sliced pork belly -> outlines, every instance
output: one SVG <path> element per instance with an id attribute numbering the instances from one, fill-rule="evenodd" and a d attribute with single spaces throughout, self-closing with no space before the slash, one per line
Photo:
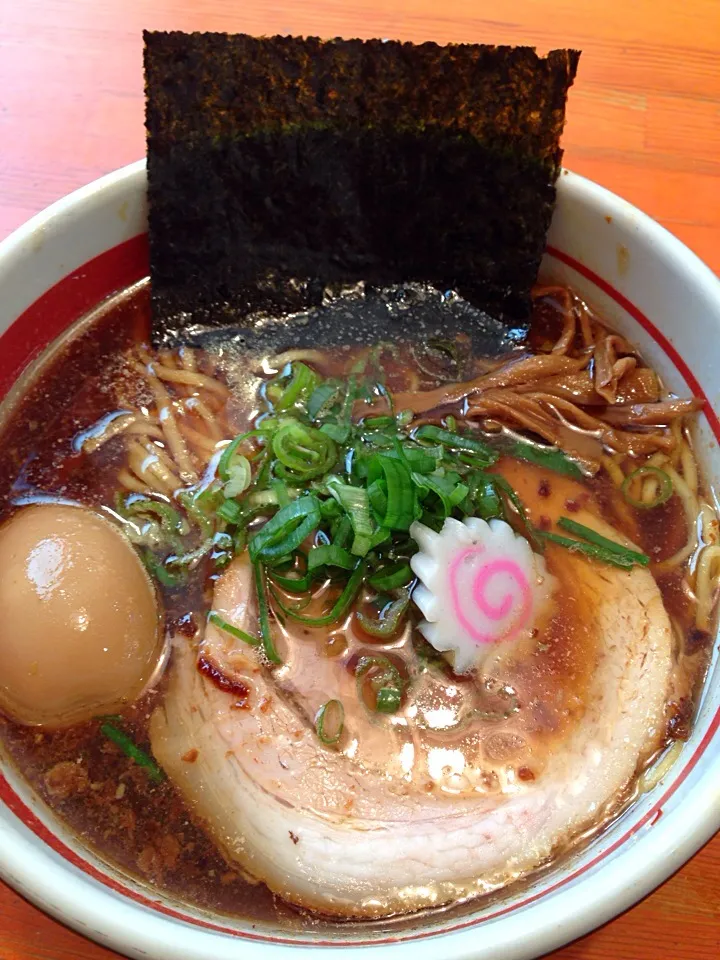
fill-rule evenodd
<path id="1" fill-rule="evenodd" d="M 271 673 L 248 647 L 210 625 L 200 648 L 177 636 L 167 694 L 152 718 L 152 750 L 197 817 L 228 858 L 290 902 L 337 916 L 377 917 L 474 896 L 526 874 L 620 803 L 637 769 L 661 744 L 665 726 L 664 710 L 671 671 L 671 631 L 653 576 L 641 567 L 628 572 L 590 562 L 555 546 L 547 550 L 547 566 L 558 582 L 554 613 L 526 645 L 486 666 L 484 677 L 456 677 L 436 667 L 421 670 L 406 633 L 389 646 L 391 654 L 414 664 L 404 708 L 392 718 L 370 714 L 359 701 L 349 664 L 371 645 L 347 623 L 334 633 L 348 646 L 340 656 L 328 657 L 326 635 L 301 628 L 278 638 L 286 663 Z M 245 629 L 255 629 L 251 575 L 246 560 L 238 558 L 218 582 L 213 605 L 226 620 Z M 314 730 L 314 713 L 330 697 L 343 700 L 346 727 L 337 748 L 323 746 Z M 553 516 L 576 490 L 570 481 L 561 481 L 542 507 Z M 609 534 L 591 511 L 575 515 Z M 208 662 L 226 678 L 220 685 L 209 677 Z"/>

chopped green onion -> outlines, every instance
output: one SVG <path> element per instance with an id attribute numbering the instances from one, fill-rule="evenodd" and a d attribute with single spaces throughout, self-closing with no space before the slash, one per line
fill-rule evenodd
<path id="1" fill-rule="evenodd" d="M 490 477 L 492 482 L 508 499 L 512 504 L 517 512 L 525 530 L 528 539 L 533 545 L 538 552 L 542 553 L 544 549 L 544 540 L 540 531 L 533 526 L 528 517 L 525 507 L 520 498 L 507 480 L 499 474 L 491 474 Z"/>
<path id="2" fill-rule="evenodd" d="M 565 453 L 558 448 L 544 447 L 521 441 L 516 441 L 509 448 L 507 452 L 513 458 L 529 462 L 557 473 L 563 474 L 578 480 L 583 479 L 583 474 L 577 462 L 567 457 Z"/>
<path id="3" fill-rule="evenodd" d="M 228 470 L 229 474 L 229 479 L 225 484 L 223 489 L 224 495 L 228 498 L 236 497 L 242 494 L 250 485 L 252 476 L 252 472 L 250 463 L 246 457 L 242 455 L 236 455 L 233 459 Z"/>
<path id="4" fill-rule="evenodd" d="M 238 524 L 242 518 L 243 514 L 243 510 L 240 504 L 235 499 L 226 499 L 218 508 L 216 512 L 219 517 L 228 523 L 233 524 Z"/>
<path id="5" fill-rule="evenodd" d="M 190 490 L 179 491 L 177 498 L 190 518 L 197 524 L 203 537 L 207 538 L 212 535 L 214 528 L 213 520 L 209 515 L 205 508 L 214 513 L 217 507 L 216 498 L 221 496 L 221 491 L 211 485 L 194 493 Z"/>
<path id="6" fill-rule="evenodd" d="M 339 502 L 330 497 L 319 502 L 322 518 L 325 520 L 335 520 L 338 518 L 345 516 Z"/>
<path id="7" fill-rule="evenodd" d="M 393 447 L 397 440 L 395 433 L 383 430 L 367 430 L 363 429 L 361 435 L 362 439 L 366 444 L 375 449 L 379 449 L 386 452 Z"/>
<path id="8" fill-rule="evenodd" d="M 272 477 L 272 472 L 273 460 L 271 456 L 272 452 L 271 448 L 264 448 L 259 459 L 260 466 L 256 473 L 252 486 L 257 491 L 264 490 Z"/>
<path id="9" fill-rule="evenodd" d="M 647 566 L 651 559 L 646 554 L 631 549 L 601 535 L 591 528 L 566 517 L 561 517 L 558 521 L 559 527 L 611 552 L 631 560 L 640 565 Z"/>
<path id="10" fill-rule="evenodd" d="M 364 631 L 373 637 L 389 639 L 397 632 L 408 608 L 410 600 L 410 592 L 403 589 L 401 596 L 387 605 L 381 613 L 380 617 L 376 619 L 369 617 L 361 611 L 357 611 L 355 616 Z"/>
<path id="11" fill-rule="evenodd" d="M 271 483 L 272 492 L 275 493 L 277 505 L 281 508 L 287 506 L 291 501 L 291 497 L 286 483 L 279 479 L 274 479 Z"/>
<path id="12" fill-rule="evenodd" d="M 317 498 L 308 495 L 298 499 L 279 510 L 250 540 L 248 546 L 250 557 L 253 562 L 260 560 L 266 562 L 293 552 L 321 523 L 321 514 Z"/>
<path id="13" fill-rule="evenodd" d="M 145 770 L 150 780 L 156 783 L 162 782 L 165 778 L 164 772 L 150 755 L 136 745 L 133 740 L 113 723 L 104 721 L 100 726 L 101 732 L 118 747 L 130 759 Z"/>
<path id="14" fill-rule="evenodd" d="M 323 616 L 311 617 L 304 616 L 295 609 L 284 604 L 278 595 L 273 590 L 273 596 L 281 612 L 292 619 L 311 627 L 327 626 L 336 622 L 346 613 L 354 600 L 363 582 L 366 567 L 364 561 L 359 560 L 350 578 L 329 612 Z"/>
<path id="15" fill-rule="evenodd" d="M 267 517 L 275 512 L 276 507 L 273 503 L 267 504 L 254 505 L 252 504 L 247 508 L 243 509 L 242 513 L 237 522 L 237 529 L 234 534 L 234 539 L 235 553 L 241 553 L 247 545 L 248 535 L 248 527 L 253 521 L 261 517 Z M 250 500 L 251 502 L 254 495 L 251 495 Z"/>
<path id="16" fill-rule="evenodd" d="M 379 478 L 373 482 L 368 488 L 368 494 L 371 508 L 378 518 L 382 518 L 387 514 L 387 497 L 385 485 Z"/>
<path id="17" fill-rule="evenodd" d="M 451 415 L 449 415 L 445 418 L 445 422 L 447 430 L 453 433 L 457 432 L 457 421 L 455 417 Z"/>
<path id="18" fill-rule="evenodd" d="M 477 470 L 485 470 L 489 465 L 486 459 L 475 457 L 467 454 L 459 453 L 455 454 L 456 459 L 459 463 Z M 456 461 L 455 466 L 457 467 L 458 463 Z"/>
<path id="19" fill-rule="evenodd" d="M 334 466 L 337 458 L 337 449 L 333 440 L 322 431 L 302 424 L 296 420 L 288 420 L 272 434 L 272 449 L 285 473 L 292 479 L 305 480 L 324 475 Z M 276 471 L 280 476 L 280 468 L 276 466 Z"/>
<path id="20" fill-rule="evenodd" d="M 392 533 L 388 528 L 381 527 L 376 530 L 371 539 L 370 550 L 372 550 L 380 544 L 384 542 L 391 537 Z"/>
<path id="21" fill-rule="evenodd" d="M 338 547 L 345 548 L 349 542 L 353 532 L 351 519 L 347 514 L 343 514 L 336 522 L 332 529 L 332 543 Z M 332 500 L 331 502 L 337 505 L 336 501 Z"/>
<path id="22" fill-rule="evenodd" d="M 276 491 L 272 489 L 266 489 L 262 490 L 258 490 L 249 494 L 247 501 L 252 507 L 274 506 L 278 506 L 278 496 Z"/>
<path id="23" fill-rule="evenodd" d="M 329 407 L 338 395 L 340 388 L 338 383 L 331 381 L 326 381 L 315 388 L 308 401 L 307 408 L 308 417 L 312 420 L 316 420 L 325 408 Z"/>
<path id="24" fill-rule="evenodd" d="M 414 411 L 407 409 L 405 409 L 396 414 L 396 421 L 399 428 L 407 427 L 412 421 L 414 417 Z"/>
<path id="25" fill-rule="evenodd" d="M 369 585 L 380 591 L 389 591 L 407 585 L 414 577 L 411 567 L 407 561 L 401 561 L 382 567 L 368 578 Z"/>
<path id="26" fill-rule="evenodd" d="M 640 467 L 629 474 L 622 483 L 621 490 L 624 498 L 632 507 L 643 509 L 651 509 L 667 502 L 673 494 L 673 483 L 669 475 L 659 468 L 648 464 Z M 643 477 L 654 477 L 658 482 L 658 490 L 652 500 L 648 501 L 639 500 L 631 496 L 630 491 L 632 484 Z"/>
<path id="27" fill-rule="evenodd" d="M 396 426 L 395 418 L 390 416 L 381 416 L 377 417 L 369 418 L 363 421 L 363 427 L 367 427 L 373 429 L 382 429 Z"/>
<path id="28" fill-rule="evenodd" d="M 187 525 L 176 509 L 164 502 L 142 497 L 144 498 L 128 500 L 121 509 L 122 513 L 129 517 L 153 514 L 159 519 L 161 531 L 169 537 L 184 535 L 188 532 Z"/>
<path id="29" fill-rule="evenodd" d="M 370 513 L 370 504 L 368 490 L 362 487 L 352 486 L 344 483 L 336 477 L 330 477 L 327 482 L 328 490 L 348 514 L 352 525 L 354 536 L 351 552 L 356 556 L 365 556 L 370 548 L 370 538 L 373 532 L 373 528 Z"/>
<path id="30" fill-rule="evenodd" d="M 322 705 L 315 718 L 315 727 L 318 738 L 326 745 L 334 745 L 339 741 L 343 731 L 344 723 L 344 708 L 340 700 L 332 699 Z"/>
<path id="31" fill-rule="evenodd" d="M 160 584 L 170 589 L 175 588 L 184 584 L 187 578 L 184 572 L 175 573 L 169 570 L 150 550 L 146 550 L 141 555 L 141 559 L 152 576 L 156 578 Z"/>
<path id="32" fill-rule="evenodd" d="M 451 515 L 453 510 L 467 495 L 469 489 L 465 484 L 454 482 L 442 476 L 423 475 L 413 472 L 412 479 L 416 486 L 422 489 L 430 491 L 439 498 L 443 506 L 446 517 Z"/>
<path id="33" fill-rule="evenodd" d="M 344 399 L 339 419 L 343 422 L 350 422 L 353 404 L 357 396 L 357 382 L 355 376 L 351 376 L 348 380 Z"/>
<path id="34" fill-rule="evenodd" d="M 384 480 L 386 486 L 387 506 L 385 514 L 379 522 L 382 527 L 397 530 L 407 530 L 416 518 L 417 510 L 417 498 L 409 469 L 404 463 L 381 454 L 376 454 L 368 461 L 368 485 L 371 486 L 377 480 Z"/>
<path id="35" fill-rule="evenodd" d="M 348 551 L 334 544 L 326 544 L 312 548 L 308 555 L 308 571 L 311 573 L 324 566 L 333 566 L 348 570 L 354 569 L 356 560 Z"/>
<path id="36" fill-rule="evenodd" d="M 303 553 L 297 553 L 297 559 L 303 558 L 304 563 L 305 573 L 297 571 L 298 575 L 289 575 L 293 572 L 289 570 L 288 575 L 280 574 L 275 568 L 269 569 L 268 574 L 273 583 L 285 590 L 296 593 L 303 593 L 309 591 L 312 582 L 312 578 L 308 569 L 307 559 Z"/>
<path id="37" fill-rule="evenodd" d="M 431 473 L 436 469 L 443 454 L 442 448 L 424 448 L 403 444 L 396 448 L 383 450 L 383 456 L 404 461 L 412 471 L 423 474 Z"/>
<path id="38" fill-rule="evenodd" d="M 267 437 L 267 430 L 259 429 L 246 432 L 234 438 L 229 445 L 225 447 L 218 462 L 217 470 L 219 478 L 225 483 L 229 481 L 232 475 L 231 470 L 236 457 L 242 456 L 236 453 L 239 446 L 246 440 L 253 437 Z"/>
<path id="39" fill-rule="evenodd" d="M 245 631 L 234 626 L 225 620 L 215 611 L 211 611 L 208 617 L 208 621 L 225 632 L 251 646 L 257 646 L 261 643 L 260 638 L 253 636 Z"/>
<path id="40" fill-rule="evenodd" d="M 400 707 L 403 687 L 403 682 L 398 668 L 384 655 L 361 656 L 356 666 L 355 671 L 360 699 L 364 700 L 363 687 L 368 684 L 374 695 L 375 701 L 374 708 L 377 712 L 394 713 Z"/>
<path id="41" fill-rule="evenodd" d="M 449 501 L 452 507 L 454 508 L 460 504 L 466 497 L 469 491 L 469 487 L 463 483 L 459 482 L 458 481 L 449 496 Z"/>
<path id="42" fill-rule="evenodd" d="M 378 382 L 375 386 L 378 394 L 385 397 L 391 414 L 394 419 L 394 401 L 391 393 L 382 382 Z M 385 373 L 378 363 L 379 374 L 382 376 Z"/>
<path id="43" fill-rule="evenodd" d="M 401 699 L 402 695 L 401 690 L 394 687 L 382 687 L 377 691 L 375 708 L 377 712 L 385 713 L 389 714 L 397 712 L 401 704 Z"/>
<path id="44" fill-rule="evenodd" d="M 429 440 L 440 444 L 451 449 L 469 451 L 482 459 L 486 466 L 496 462 L 499 457 L 498 453 L 486 444 L 471 437 L 460 435 L 430 424 L 426 424 L 416 428 L 415 437 L 419 440 Z"/>
<path id="45" fill-rule="evenodd" d="M 351 427 L 345 423 L 324 423 L 320 428 L 321 432 L 329 437 L 337 443 L 342 444 L 348 440 L 351 432 Z"/>
<path id="46" fill-rule="evenodd" d="M 279 396 L 273 401 L 275 410 L 281 412 L 289 410 L 299 403 L 313 391 L 318 383 L 318 376 L 312 369 L 302 362 L 295 362 L 290 365 L 292 376 L 290 381 Z"/>
<path id="47" fill-rule="evenodd" d="M 631 569 L 635 561 L 599 546 L 544 531 L 537 531 L 538 535 L 545 540 L 563 547 L 573 552 L 579 552 L 592 559 L 625 569 Z"/>
<path id="48" fill-rule="evenodd" d="M 203 558 L 214 547 L 214 536 L 210 536 L 200 544 L 197 548 L 177 555 L 173 555 L 166 558 L 165 562 L 168 566 L 177 567 L 190 567 Z"/>
<path id="49" fill-rule="evenodd" d="M 281 664 L 282 660 L 278 654 L 273 641 L 269 617 L 269 609 L 267 600 L 265 574 L 262 565 L 258 561 L 252 563 L 258 607 L 258 616 L 263 648 L 266 657 L 272 664 Z"/>
<path id="50" fill-rule="evenodd" d="M 488 520 L 502 517 L 503 513 L 502 504 L 495 485 L 492 480 L 483 477 L 479 485 L 474 497 L 478 512 L 481 518 Z"/>

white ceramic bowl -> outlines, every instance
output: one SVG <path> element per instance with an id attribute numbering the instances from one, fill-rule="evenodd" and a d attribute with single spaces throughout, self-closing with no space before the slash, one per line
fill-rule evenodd
<path id="1" fill-rule="evenodd" d="M 109 868 L 78 843 L 0 756 L 0 876 L 44 910 L 87 935 L 134 958 L 158 960 L 234 960 L 238 957 L 277 960 L 323 955 L 329 960 L 491 960 L 528 960 L 583 934 L 636 902 L 686 861 L 720 826 L 720 668 L 715 657 L 692 736 L 666 778 L 579 855 L 502 900 L 478 904 L 473 913 L 458 921 L 438 916 L 420 920 L 410 931 L 354 927 L 330 937 L 308 930 L 296 935 L 271 924 L 264 928 L 212 916 L 170 900 Z M 709 402 L 700 424 L 701 454 L 711 478 L 720 479 L 720 424 L 712 409 L 720 399 L 720 282 L 690 251 L 658 225 L 625 202 L 583 178 L 564 171 L 543 272 L 571 285 L 633 341 L 679 394 L 704 393 Z M 137 163 L 102 179 L 49 208 L 0 245 L 0 396 L 45 345 L 102 298 L 147 274 L 145 164 Z"/>

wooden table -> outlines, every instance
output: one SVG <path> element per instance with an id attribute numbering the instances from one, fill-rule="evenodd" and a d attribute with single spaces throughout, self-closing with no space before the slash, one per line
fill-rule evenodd
<path id="1" fill-rule="evenodd" d="M 0 238 L 50 202 L 94 178 L 141 156 L 144 148 L 140 29 L 233 30 L 255 33 L 288 33 L 534 44 L 544 51 L 554 45 L 577 46 L 584 51 L 577 83 L 572 91 L 565 139 L 566 165 L 614 190 L 659 220 L 720 273 L 720 2 L 714 0 L 457 0 L 200 0 L 4 0 L 0 5 Z M 604 928 L 552 955 L 567 960 L 714 960 L 720 956 L 720 837 L 716 837 L 694 860 L 645 901 Z M 114 955 L 54 923 L 0 884 L 0 960 L 110 960 Z"/>

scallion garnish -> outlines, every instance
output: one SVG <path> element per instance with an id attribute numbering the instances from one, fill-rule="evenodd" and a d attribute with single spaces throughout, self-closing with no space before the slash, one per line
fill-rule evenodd
<path id="1" fill-rule="evenodd" d="M 240 504 L 235 499 L 225 499 L 217 509 L 217 515 L 226 522 L 233 525 L 237 524 L 241 521 L 243 514 L 243 510 Z"/>
<path id="2" fill-rule="evenodd" d="M 401 690 L 396 687 L 390 686 L 382 686 L 377 691 L 375 708 L 377 712 L 390 714 L 397 712 L 401 704 L 402 694 Z"/>
<path id="3" fill-rule="evenodd" d="M 600 546 L 548 532 L 542 531 L 537 531 L 538 536 L 545 540 L 575 552 L 579 552 L 592 559 L 625 569 L 631 569 L 635 562 L 632 558 L 623 556 Z"/>
<path id="4" fill-rule="evenodd" d="M 366 568 L 364 561 L 359 560 L 344 588 L 328 613 L 317 617 L 308 617 L 284 603 L 274 590 L 273 596 L 276 603 L 281 612 L 292 619 L 307 626 L 314 627 L 328 626 L 336 622 L 346 614 L 358 593 L 364 579 Z"/>
<path id="5" fill-rule="evenodd" d="M 414 417 L 414 414 L 412 410 L 405 409 L 397 413 L 395 419 L 399 428 L 405 428 L 411 423 Z"/>
<path id="6" fill-rule="evenodd" d="M 520 498 L 506 479 L 498 474 L 492 474 L 487 477 L 495 486 L 497 490 L 501 491 L 514 507 L 519 517 L 526 532 L 527 537 L 539 553 L 542 553 L 544 548 L 544 541 L 540 531 L 536 529 L 530 521 L 525 507 Z"/>
<path id="7" fill-rule="evenodd" d="M 271 438 L 272 449 L 279 463 L 276 469 L 277 474 L 292 479 L 303 481 L 325 475 L 334 465 L 337 459 L 337 448 L 334 441 L 323 431 L 303 424 L 295 419 L 289 419 L 273 432 Z"/>
<path id="8" fill-rule="evenodd" d="M 104 736 L 110 740 L 131 760 L 144 769 L 150 779 L 157 784 L 165 780 L 165 773 L 151 756 L 137 745 L 129 736 L 113 723 L 107 721 L 100 724 L 100 729 Z"/>
<path id="9" fill-rule="evenodd" d="M 501 518 L 503 514 L 502 503 L 495 483 L 490 479 L 480 475 L 474 495 L 474 500 L 480 517 L 486 520 Z"/>
<path id="10" fill-rule="evenodd" d="M 561 517 L 558 521 L 559 527 L 582 538 L 587 541 L 621 557 L 628 559 L 637 564 L 647 566 L 650 561 L 649 556 L 641 552 L 633 550 L 601 535 L 591 528 L 566 517 Z"/>
<path id="11" fill-rule="evenodd" d="M 257 646 L 261 643 L 260 639 L 231 624 L 223 618 L 215 611 L 211 611 L 208 617 L 208 622 L 214 625 L 225 632 L 251 646 Z"/>
<path id="12" fill-rule="evenodd" d="M 474 438 L 452 432 L 430 424 L 426 424 L 416 428 L 415 437 L 420 440 L 427 440 L 438 443 L 455 450 L 468 451 L 474 454 L 486 464 L 490 465 L 498 460 L 499 454 L 488 445 Z"/>
<path id="13" fill-rule="evenodd" d="M 386 605 L 377 619 L 368 616 L 361 610 L 357 611 L 355 616 L 363 630 L 371 636 L 388 640 L 398 631 L 409 605 L 410 599 L 410 592 L 404 589 L 399 597 Z"/>
<path id="14" fill-rule="evenodd" d="M 674 487 L 670 476 L 659 468 L 649 464 L 640 467 L 629 474 L 622 483 L 621 490 L 625 499 L 631 506 L 641 509 L 651 509 L 667 502 L 673 494 Z M 632 496 L 630 492 L 632 487 L 636 483 L 644 479 L 653 478 L 657 483 L 657 489 L 651 498 L 647 501 Z"/>
<path id="15" fill-rule="evenodd" d="M 380 520 L 380 526 L 393 530 L 407 530 L 418 515 L 417 498 L 409 469 L 402 461 L 377 453 L 368 461 L 368 485 L 372 486 L 373 482 L 380 481 L 384 484 L 384 492 L 387 498 L 385 514 Z"/>
<path id="16" fill-rule="evenodd" d="M 178 587 L 182 585 L 186 582 L 187 577 L 184 572 L 174 572 L 167 568 L 163 562 L 159 559 L 149 550 L 144 550 L 141 555 L 141 559 L 148 570 L 156 579 L 160 584 L 170 589 Z"/>
<path id="17" fill-rule="evenodd" d="M 291 502 L 276 513 L 249 541 L 248 547 L 252 562 L 259 560 L 265 562 L 293 552 L 319 525 L 321 521 L 320 507 L 316 498 L 308 495 Z"/>
<path id="18" fill-rule="evenodd" d="M 302 552 L 298 552 L 296 556 L 295 576 L 292 570 L 286 572 L 280 573 L 276 567 L 269 569 L 267 573 L 272 583 L 291 593 L 304 593 L 310 590 L 312 581 L 312 577 L 308 569 L 307 559 Z M 300 566 L 296 566 L 299 562 Z"/>
<path id="19" fill-rule="evenodd" d="M 243 455 L 238 454 L 238 449 L 242 443 L 251 438 L 266 438 L 266 430 L 260 429 L 246 432 L 234 438 L 229 445 L 225 447 L 218 462 L 217 470 L 219 478 L 224 483 L 230 481 L 232 474 L 232 469 L 236 458 Z"/>
<path id="20" fill-rule="evenodd" d="M 332 543 L 339 547 L 345 548 L 350 542 L 353 532 L 351 518 L 346 514 L 342 514 L 331 526 L 331 531 Z M 337 504 L 334 500 L 329 502 Z"/>
<path id="21" fill-rule="evenodd" d="M 328 380 L 317 386 L 308 400 L 307 409 L 308 416 L 312 420 L 316 420 L 319 416 L 326 408 L 330 407 L 339 394 L 340 386 L 338 383 Z"/>
<path id="22" fill-rule="evenodd" d="M 448 477 L 429 475 L 423 475 L 413 472 L 412 477 L 413 482 L 422 490 L 426 490 L 435 494 L 443 505 L 445 516 L 450 516 L 453 510 L 466 496 L 470 489 L 466 485 Z"/>
<path id="23" fill-rule="evenodd" d="M 350 425 L 345 423 L 333 423 L 329 422 L 323 424 L 320 428 L 320 432 L 327 436 L 337 443 L 345 443 L 349 438 L 351 431 Z"/>
<path id="24" fill-rule="evenodd" d="M 408 561 L 402 561 L 394 563 L 388 564 L 382 567 L 368 578 L 368 582 L 370 586 L 379 591 L 385 592 L 405 586 L 415 578 Z"/>
<path id="25" fill-rule="evenodd" d="M 348 551 L 334 544 L 326 544 L 312 548 L 308 554 L 308 571 L 311 573 L 325 566 L 333 566 L 348 570 L 354 569 L 356 562 L 356 558 L 351 555 Z"/>
<path id="26" fill-rule="evenodd" d="M 280 381 L 287 379 L 288 373 L 287 367 L 276 377 L 274 382 L 268 385 L 267 392 L 276 411 L 281 412 L 289 410 L 307 398 L 314 390 L 318 382 L 318 376 L 312 369 L 302 362 L 295 362 L 289 365 L 289 383 L 280 391 Z"/>
<path id="27" fill-rule="evenodd" d="M 391 449 L 383 450 L 383 455 L 392 459 L 399 459 L 406 463 L 413 472 L 424 474 L 430 473 L 437 469 L 443 455 L 443 448 L 422 448 L 405 443 Z"/>
<path id="28" fill-rule="evenodd" d="M 353 555 L 362 557 L 366 555 L 369 550 L 373 527 L 370 515 L 370 501 L 367 489 L 343 483 L 338 477 L 331 477 L 327 482 L 327 487 L 329 491 L 346 512 L 350 520 L 354 536 L 351 551 Z"/>
<path id="29" fill-rule="evenodd" d="M 394 713 L 400 708 L 404 683 L 397 667 L 385 655 L 361 656 L 355 668 L 355 675 L 357 680 L 359 697 L 367 703 L 365 692 L 368 687 L 374 701 L 368 705 L 377 712 L 388 713 Z"/>
<path id="30" fill-rule="evenodd" d="M 344 708 L 340 700 L 332 699 L 323 704 L 318 711 L 315 720 L 315 729 L 318 737 L 325 745 L 334 745 L 340 740 L 344 726 Z"/>
<path id="31" fill-rule="evenodd" d="M 511 457 L 525 461 L 578 480 L 582 479 L 583 475 L 577 463 L 557 448 L 545 447 L 521 441 L 516 441 L 508 448 L 507 452 Z"/>
<path id="32" fill-rule="evenodd" d="M 174 542 L 177 537 L 184 535 L 188 532 L 188 527 L 178 511 L 169 504 L 161 501 L 144 497 L 134 498 L 128 498 L 123 505 L 118 504 L 118 511 L 128 518 L 140 518 L 152 516 L 156 517 L 163 535 Z"/>
<path id="33" fill-rule="evenodd" d="M 276 650 L 272 636 L 266 590 L 265 573 L 261 563 L 255 561 L 253 565 L 253 570 L 258 608 L 258 616 L 263 648 L 266 657 L 272 664 L 281 664 L 282 660 Z"/>

